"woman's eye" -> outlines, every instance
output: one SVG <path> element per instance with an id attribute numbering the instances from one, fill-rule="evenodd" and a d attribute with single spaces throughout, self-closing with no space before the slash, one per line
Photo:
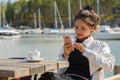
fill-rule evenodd
<path id="1" fill-rule="evenodd" d="M 75 27 L 76 30 L 86 30 L 86 28 L 84 27 Z"/>
<path id="2" fill-rule="evenodd" d="M 85 28 L 81 28 L 81 30 L 87 30 Z"/>

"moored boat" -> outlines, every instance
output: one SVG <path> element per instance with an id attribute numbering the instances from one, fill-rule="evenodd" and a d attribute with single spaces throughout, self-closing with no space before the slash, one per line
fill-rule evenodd
<path id="1" fill-rule="evenodd" d="M 106 26 L 99 26 L 98 29 L 99 31 L 94 34 L 95 38 L 98 39 L 105 39 L 109 40 L 116 39 L 120 39 L 120 32 L 119 31 L 115 31 L 111 28 L 110 27 L 105 25 Z"/>
<path id="2" fill-rule="evenodd" d="M 5 39 L 16 38 L 20 37 L 20 35 L 17 31 L 13 30 L 9 30 L 4 29 L 0 30 L 0 39 Z"/>

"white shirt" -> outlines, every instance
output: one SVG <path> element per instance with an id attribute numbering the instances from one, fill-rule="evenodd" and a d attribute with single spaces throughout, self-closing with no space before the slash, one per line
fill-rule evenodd
<path id="1" fill-rule="evenodd" d="M 97 69 L 102 68 L 102 70 L 98 72 L 98 73 L 94 75 L 92 80 L 104 80 L 104 75 L 103 70 L 108 71 L 112 71 L 114 67 L 115 59 L 115 57 L 111 54 L 110 53 L 110 49 L 109 47 L 105 42 L 97 40 L 94 40 L 92 36 L 90 36 L 90 37 L 83 41 L 83 45 L 85 46 L 85 51 L 83 53 L 84 56 L 88 58 L 89 62 L 90 74 L 93 74 Z M 65 59 L 64 57 L 62 57 L 63 52 L 64 54 L 64 49 L 62 48 L 61 52 L 60 50 L 59 58 L 58 60 L 62 61 L 66 61 L 69 59 Z M 57 70 L 60 72 L 58 73 L 64 73 L 66 69 L 65 67 L 64 69 Z"/>

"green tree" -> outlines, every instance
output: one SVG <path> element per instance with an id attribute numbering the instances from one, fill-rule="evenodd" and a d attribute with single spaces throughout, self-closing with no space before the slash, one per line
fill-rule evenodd
<path id="1" fill-rule="evenodd" d="M 7 22 L 12 23 L 19 25 L 27 25 L 31 27 L 33 26 L 34 22 L 34 18 L 33 14 L 36 13 L 37 22 L 38 24 L 38 10 L 40 7 L 42 18 L 41 16 L 42 23 L 44 23 L 49 27 L 51 27 L 51 23 L 53 27 L 54 25 L 53 26 L 54 22 L 54 0 L 17 0 L 17 1 L 13 3 L 9 2 L 11 1 L 9 0 L 7 4 L 6 16 Z M 113 14 L 113 8 L 119 8 L 120 6 L 120 0 L 99 0 L 100 2 L 100 12 L 101 22 L 103 21 L 102 19 L 103 17 L 107 19 L 105 20 L 111 20 L 117 17 L 118 19 L 120 16 L 119 14 Z M 56 0 L 57 4 L 60 14 L 61 17 L 63 21 L 65 26 L 67 26 L 68 20 L 68 0 Z M 70 0 L 71 10 L 72 18 L 73 20 L 76 13 L 79 9 L 80 5 L 80 0 Z M 82 0 L 82 5 L 83 7 L 87 5 L 89 5 L 93 7 L 96 12 L 97 10 L 97 0 Z M 59 23 L 59 20 L 58 21 Z"/>

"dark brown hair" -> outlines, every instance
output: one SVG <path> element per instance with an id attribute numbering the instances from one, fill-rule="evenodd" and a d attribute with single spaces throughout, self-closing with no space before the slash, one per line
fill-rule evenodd
<path id="1" fill-rule="evenodd" d="M 94 12 L 96 11 L 92 10 L 94 9 L 89 6 L 85 7 L 83 10 L 79 10 L 76 15 L 74 20 L 75 22 L 78 18 L 79 19 L 83 21 L 88 24 L 88 26 L 94 27 L 95 30 L 97 30 L 97 26 L 99 23 L 99 16 Z"/>

